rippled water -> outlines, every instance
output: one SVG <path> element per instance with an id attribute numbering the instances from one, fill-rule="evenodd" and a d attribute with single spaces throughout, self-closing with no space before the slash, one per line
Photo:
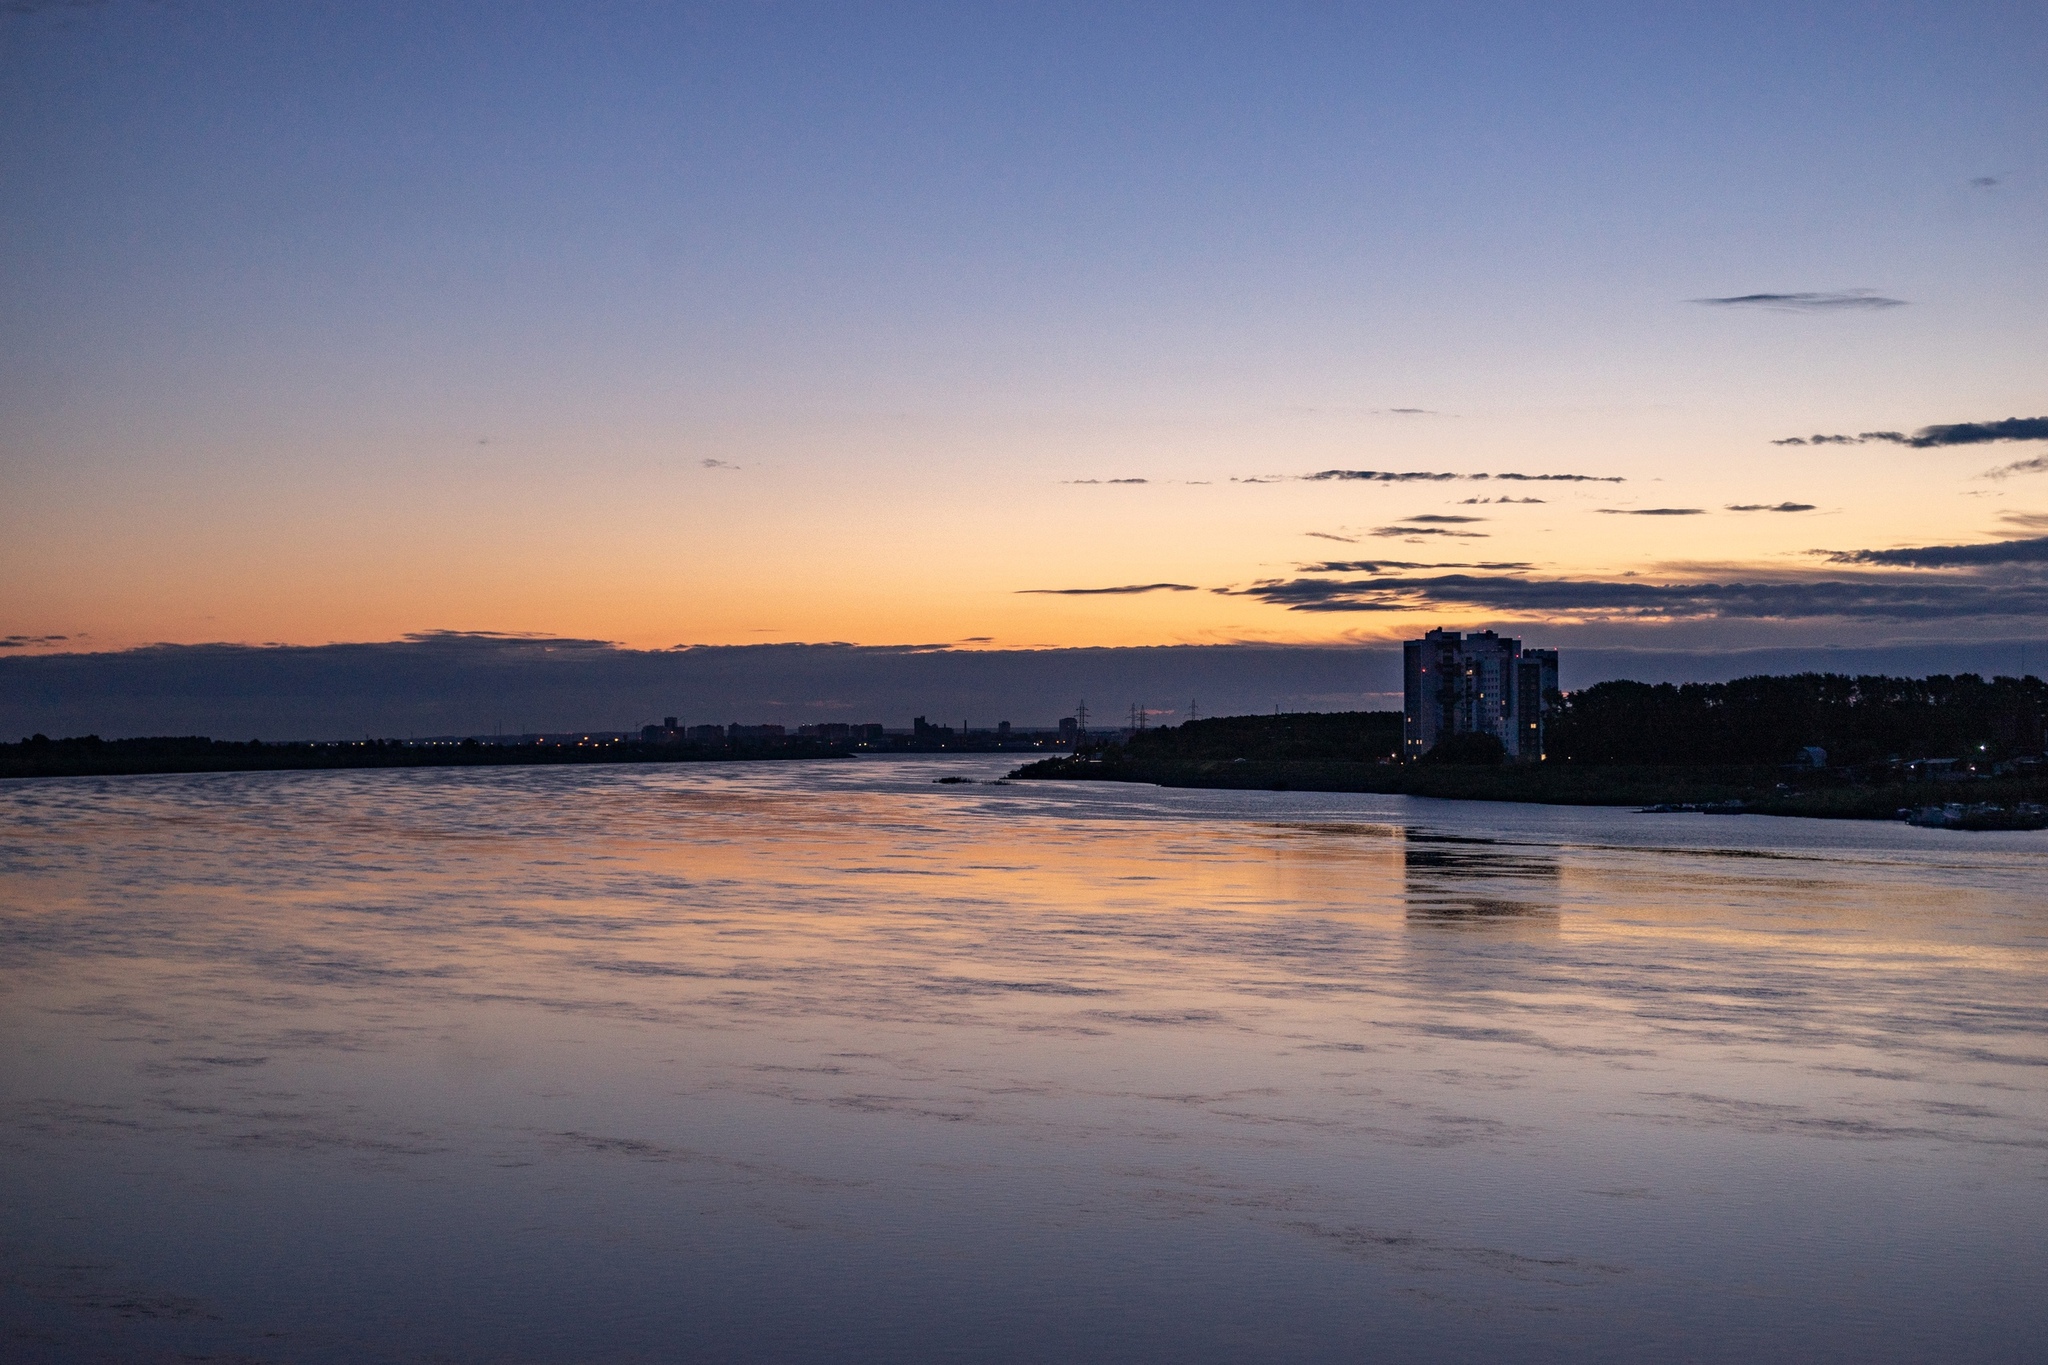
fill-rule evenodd
<path id="1" fill-rule="evenodd" d="M 124 778 L 0 785 L 0 1151 L 6 1155 L 1 1309 L 9 1358 L 546 1361 L 709 1359 L 2032 1359 L 2048 1356 L 2048 836 L 1303 794 L 1174 792 L 1114 785 L 935 785 L 938 775 L 999 776 L 997 760 Z"/>

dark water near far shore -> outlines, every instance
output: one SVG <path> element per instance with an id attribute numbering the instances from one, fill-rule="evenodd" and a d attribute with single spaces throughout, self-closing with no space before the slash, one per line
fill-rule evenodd
<path id="1" fill-rule="evenodd" d="M 939 775 L 1000 776 L 1007 758 L 602 768 L 259 773 L 0 784 L 0 1356 L 19 1361 L 234 1359 L 271 1361 L 1044 1360 L 2043 1360 L 2048 1350 L 2048 834 L 1969 835 L 1884 824 L 1691 816 L 1306 793 L 1171 791 L 1118 784 L 934 785 Z"/>

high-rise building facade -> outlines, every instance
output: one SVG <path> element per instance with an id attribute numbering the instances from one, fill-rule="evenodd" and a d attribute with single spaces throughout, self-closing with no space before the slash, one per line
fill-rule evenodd
<path id="1" fill-rule="evenodd" d="M 1535 761 L 1543 757 L 1549 699 L 1558 689 L 1558 654 L 1556 650 L 1523 649 L 1520 641 L 1488 631 L 1469 634 L 1436 630 L 1404 645 L 1404 759 L 1419 759 L 1443 740 L 1460 734 L 1484 734 L 1498 739 L 1510 760 Z"/>

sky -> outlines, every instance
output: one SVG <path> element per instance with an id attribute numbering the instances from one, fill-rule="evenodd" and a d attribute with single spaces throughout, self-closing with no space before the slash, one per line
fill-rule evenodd
<path id="1" fill-rule="evenodd" d="M 12 657 L 182 644 L 294 645 L 553 635 L 635 649 L 828 642 L 998 650 L 1222 644 L 1383 645 L 1433 628 L 1495 627 L 1566 648 L 1703 652 L 2048 643 L 2048 11 L 2037 5 L 1124 5 L 53 3 L 24 0 L 0 10 L 0 639 Z"/>

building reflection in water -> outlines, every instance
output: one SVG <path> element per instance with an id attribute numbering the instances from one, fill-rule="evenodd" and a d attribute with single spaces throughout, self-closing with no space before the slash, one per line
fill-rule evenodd
<path id="1" fill-rule="evenodd" d="M 1403 861 L 1408 922 L 1412 925 L 1453 926 L 1519 925 L 1525 928 L 1555 928 L 1559 907 L 1560 861 L 1554 853 L 1539 846 L 1501 843 L 1487 838 L 1444 834 L 1412 827 L 1405 831 Z"/>

